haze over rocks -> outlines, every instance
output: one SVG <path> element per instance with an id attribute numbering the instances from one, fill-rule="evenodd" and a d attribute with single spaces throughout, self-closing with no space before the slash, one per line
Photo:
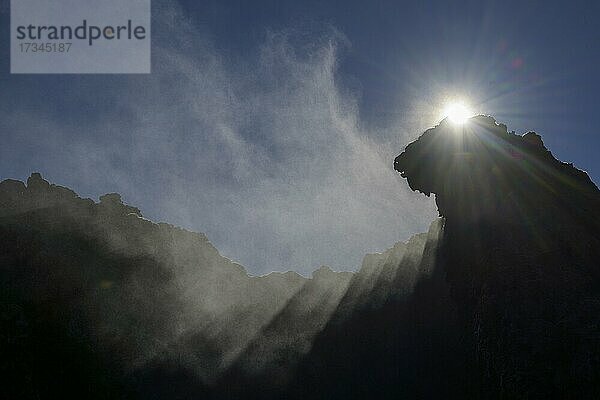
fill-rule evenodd
<path id="1" fill-rule="evenodd" d="M 100 196 L 100 202 L 79 198 L 74 191 L 48 182 L 38 173 L 33 173 L 26 183 L 10 179 L 0 182 L 0 231 L 3 243 L 2 258 L 3 307 L 9 318 L 27 321 L 21 350 L 32 358 L 16 357 L 6 361 L 16 384 L 4 388 L 7 396 L 27 397 L 28 390 L 42 390 L 25 384 L 40 372 L 46 376 L 48 394 L 65 391 L 63 379 L 87 382 L 101 378 L 111 388 L 113 376 L 123 374 L 126 382 L 133 376 L 146 384 L 160 386 L 163 366 L 167 365 L 190 374 L 194 386 L 211 385 L 232 366 L 261 371 L 276 362 L 279 367 L 293 364 L 310 350 L 311 343 L 337 306 L 354 274 L 350 272 L 335 272 L 323 265 L 308 280 L 295 272 L 275 272 L 259 277 L 248 275 L 242 266 L 222 257 L 203 234 L 190 232 L 164 223 L 157 224 L 145 219 L 138 208 L 124 204 L 119 194 L 112 193 Z M 60 354 L 72 345 L 74 340 L 86 350 L 71 359 Z M 89 364 L 89 369 L 79 370 L 79 356 Z M 81 394 L 82 386 L 73 384 L 71 395 Z M 47 338 L 41 331 L 51 324 L 54 330 Z M 59 377 L 51 366 L 57 363 L 63 366 Z M 82 327 L 82 331 L 70 332 L 72 324 Z M 51 349 L 44 346 L 51 339 L 57 347 Z M 273 358 L 267 355 L 275 352 L 288 355 Z M 13 367 L 23 361 L 25 370 Z M 35 362 L 37 371 L 31 371 L 30 362 Z"/>
<path id="2" fill-rule="evenodd" d="M 99 202 L 81 198 L 72 190 L 50 183 L 34 172 L 26 183 L 10 179 L 0 182 L 0 374 L 5 383 L 0 386 L 1 398 L 253 399 L 430 398 L 594 398 L 600 396 L 600 191 L 584 172 L 555 159 L 535 132 L 516 135 L 490 117 L 477 115 L 462 127 L 443 121 L 409 145 L 393 164 L 413 189 L 435 197 L 440 216 L 426 231 L 379 254 L 367 254 L 358 272 L 336 272 L 322 265 L 308 279 L 292 271 L 251 277 L 242 266 L 220 255 L 205 235 L 145 219 L 138 208 L 125 204 L 116 192 L 101 196 Z"/>

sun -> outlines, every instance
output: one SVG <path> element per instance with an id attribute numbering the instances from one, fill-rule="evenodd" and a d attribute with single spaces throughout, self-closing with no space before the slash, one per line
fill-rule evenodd
<path id="1" fill-rule="evenodd" d="M 460 125 L 464 124 L 473 114 L 469 107 L 463 102 L 457 101 L 458 102 L 453 102 L 447 105 L 444 111 L 443 115 L 448 118 L 451 122 L 455 124 Z"/>

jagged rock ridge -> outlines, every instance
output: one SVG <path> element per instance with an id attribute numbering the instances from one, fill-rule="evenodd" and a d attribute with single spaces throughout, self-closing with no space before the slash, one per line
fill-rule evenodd
<path id="1" fill-rule="evenodd" d="M 101 196 L 99 203 L 78 197 L 74 191 L 48 182 L 35 172 L 26 182 L 7 180 L 0 182 L 0 234 L 3 244 L 0 261 L 3 286 L 2 304 L 5 330 L 18 329 L 22 339 L 15 344 L 26 357 L 5 358 L 5 365 L 15 384 L 4 388 L 6 396 L 23 398 L 64 390 L 65 380 L 92 381 L 98 376 L 111 395 L 144 397 L 151 391 L 170 393 L 171 380 L 178 380 L 184 391 L 203 394 L 211 387 L 232 377 L 278 376 L 284 388 L 297 364 L 311 348 L 313 339 L 325 326 L 347 292 L 348 284 L 370 274 L 367 260 L 360 273 L 336 272 L 324 266 L 315 271 L 309 280 L 294 272 L 273 273 L 260 277 L 249 276 L 243 267 L 221 256 L 204 235 L 145 219 L 139 209 L 123 203 L 120 195 L 113 193 Z M 402 254 L 389 257 L 390 250 L 379 257 L 394 259 L 385 265 L 388 285 Z M 70 385 L 71 395 L 99 396 L 78 385 Z M 62 355 L 74 342 L 84 347 L 69 358 Z M 25 384 L 44 374 L 45 389 Z M 64 375 L 56 375 L 50 365 L 63 363 Z M 77 369 L 80 360 L 85 360 L 90 369 Z M 49 349 L 48 339 L 58 343 L 55 352 Z M 52 332 L 49 339 L 41 331 L 50 327 Z M 16 343 L 1 343 L 3 350 Z M 21 327 L 17 321 L 26 321 L 27 328 Z M 400 243 L 395 246 L 405 249 L 409 244 Z"/>

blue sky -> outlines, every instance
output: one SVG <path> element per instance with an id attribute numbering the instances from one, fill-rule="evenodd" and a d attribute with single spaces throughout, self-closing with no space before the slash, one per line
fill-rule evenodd
<path id="1" fill-rule="evenodd" d="M 255 274 L 292 268 L 305 274 L 323 263 L 338 269 L 356 269 L 365 253 L 382 250 L 425 229 L 436 214 L 432 200 L 411 192 L 392 169 L 392 159 L 418 134 L 438 121 L 445 102 L 458 97 L 469 103 L 476 112 L 490 114 L 519 133 L 536 130 L 557 157 L 588 171 L 594 182 L 600 182 L 599 138 L 595 123 L 600 89 L 600 34 L 597 28 L 600 11 L 598 2 L 546 2 L 255 1 L 153 1 L 153 73 L 149 75 L 9 75 L 9 1 L 0 0 L 0 149 L 0 178 L 24 179 L 34 170 L 91 198 L 116 190 L 153 220 L 164 221 L 205 233 L 223 254 L 240 262 Z"/>

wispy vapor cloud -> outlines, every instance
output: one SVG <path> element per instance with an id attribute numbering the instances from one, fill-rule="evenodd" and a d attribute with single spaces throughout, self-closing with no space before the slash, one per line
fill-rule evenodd
<path id="1" fill-rule="evenodd" d="M 359 95 L 339 85 L 336 68 L 346 45 L 343 35 L 331 29 L 316 33 L 292 31 L 266 33 L 264 42 L 253 57 L 244 59 L 221 52 L 176 10 L 164 10 L 153 22 L 153 72 L 151 76 L 79 78 L 63 89 L 70 100 L 90 95 L 90 110 L 80 103 L 77 112 L 82 113 L 75 122 L 50 107 L 35 114 L 20 109 L 22 116 L 4 120 L 13 136 L 9 145 L 16 149 L 25 142 L 32 144 L 24 156 L 38 159 L 29 164 L 52 178 L 95 196 L 99 188 L 122 193 L 126 201 L 137 204 L 147 216 L 206 233 L 223 254 L 243 263 L 253 274 L 291 268 L 306 273 L 323 263 L 339 269 L 356 268 L 365 253 L 383 249 L 426 228 L 435 215 L 434 204 L 413 193 L 392 169 L 392 157 L 403 148 L 389 148 L 391 131 L 397 144 L 409 141 L 401 129 L 378 132 L 362 127 L 357 102 Z M 15 140 L 20 133 L 25 139 Z"/>

